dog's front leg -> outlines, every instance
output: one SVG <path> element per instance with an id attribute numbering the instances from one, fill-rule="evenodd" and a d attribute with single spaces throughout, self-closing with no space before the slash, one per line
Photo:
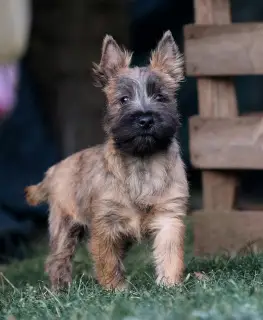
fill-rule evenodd
<path id="1" fill-rule="evenodd" d="M 154 234 L 153 251 L 154 259 L 156 267 L 157 283 L 166 286 L 172 286 L 180 283 L 181 282 L 184 269 L 184 240 L 185 226 L 182 218 L 183 212 L 167 211 L 163 209 L 155 213 L 150 224 L 150 231 Z"/>
<path id="2" fill-rule="evenodd" d="M 105 234 L 104 235 L 100 234 L 93 233 L 90 240 L 89 247 L 90 251 L 92 255 L 95 266 L 95 270 L 98 282 L 106 289 L 115 290 L 122 290 L 126 288 L 126 284 L 124 276 L 124 267 L 122 262 L 123 250 L 123 245 L 120 239 L 113 239 L 109 237 Z"/>

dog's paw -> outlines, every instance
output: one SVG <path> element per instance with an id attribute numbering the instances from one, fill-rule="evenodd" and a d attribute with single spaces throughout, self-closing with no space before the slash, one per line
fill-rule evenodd
<path id="1" fill-rule="evenodd" d="M 122 292 L 127 290 L 128 288 L 128 283 L 126 281 L 122 281 L 117 284 L 109 284 L 105 286 L 105 289 L 111 291 L 118 292 Z"/>
<path id="2" fill-rule="evenodd" d="M 66 264 L 66 263 L 62 265 L 60 262 L 54 261 L 50 261 L 46 263 L 45 270 L 49 277 L 51 284 L 52 291 L 56 291 L 55 292 L 67 289 L 71 286 L 72 280 L 72 268 L 70 264 Z"/>
<path id="3" fill-rule="evenodd" d="M 171 287 L 180 285 L 182 282 L 181 276 L 176 275 L 172 277 L 170 276 L 166 276 L 160 275 L 162 276 L 158 276 L 156 280 L 157 285 L 165 287 Z"/>
<path id="4" fill-rule="evenodd" d="M 127 282 L 123 282 L 119 284 L 118 285 L 115 289 L 114 288 L 115 292 L 122 292 L 128 290 L 128 286 L 129 287 Z"/>

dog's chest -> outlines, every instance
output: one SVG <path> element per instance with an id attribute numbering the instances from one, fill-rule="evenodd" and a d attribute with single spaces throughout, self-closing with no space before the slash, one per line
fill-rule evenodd
<path id="1" fill-rule="evenodd" d="M 142 206 L 151 206 L 154 201 L 154 197 L 162 195 L 169 182 L 167 166 L 161 161 L 148 162 L 141 162 L 129 167 L 127 174 L 126 181 L 126 189 L 130 199 L 135 205 Z"/>

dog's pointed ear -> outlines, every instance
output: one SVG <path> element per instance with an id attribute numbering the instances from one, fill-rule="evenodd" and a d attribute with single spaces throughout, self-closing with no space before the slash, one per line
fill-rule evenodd
<path id="1" fill-rule="evenodd" d="M 175 42 L 171 32 L 169 30 L 164 33 L 162 38 L 157 45 L 156 49 L 151 53 L 150 63 L 151 67 L 158 70 L 168 74 L 177 82 L 179 82 L 184 79 L 183 70 L 183 58 L 180 52 L 178 47 Z"/>
<path id="2" fill-rule="evenodd" d="M 110 78 L 114 77 L 121 68 L 129 67 L 132 56 L 132 54 L 124 49 L 121 49 L 117 43 L 112 36 L 106 35 L 103 41 L 101 59 L 99 64 L 93 64 L 93 70 L 95 77 L 96 85 L 102 87 L 106 85 Z"/>

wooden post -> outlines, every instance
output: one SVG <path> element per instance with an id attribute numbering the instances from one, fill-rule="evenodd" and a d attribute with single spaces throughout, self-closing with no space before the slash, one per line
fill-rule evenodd
<path id="1" fill-rule="evenodd" d="M 238 112 L 235 89 L 232 81 L 228 78 L 201 78 L 197 80 L 199 105 L 199 112 L 201 117 L 228 118 L 237 116 Z M 203 191 L 203 205 L 204 209 L 213 211 L 218 210 L 230 210 L 234 208 L 237 181 L 235 176 L 233 174 L 213 171 L 205 171 L 202 173 Z M 195 10 L 195 16 L 196 24 L 227 24 L 231 23 L 230 5 L 228 0 L 194 0 Z"/>

